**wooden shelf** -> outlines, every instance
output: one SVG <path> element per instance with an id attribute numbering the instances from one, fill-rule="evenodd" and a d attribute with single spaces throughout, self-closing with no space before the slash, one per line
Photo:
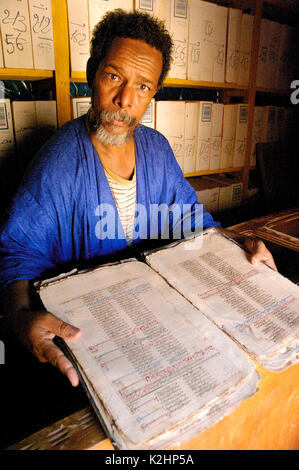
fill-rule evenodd
<path id="1" fill-rule="evenodd" d="M 79 72 L 73 71 L 72 72 L 70 78 L 70 82 L 87 82 L 86 76 L 86 72 L 78 71 Z"/>
<path id="2" fill-rule="evenodd" d="M 53 78 L 53 71 L 51 70 L 28 69 L 11 68 L 0 68 L 0 79 L 5 80 L 27 80 L 34 81 L 46 79 Z"/>
<path id="3" fill-rule="evenodd" d="M 239 167 L 235 168 L 231 167 L 231 168 L 220 169 L 214 170 L 206 170 L 195 172 L 189 173 L 185 173 L 184 175 L 186 178 L 191 177 L 208 175 L 215 174 L 223 173 L 240 172 L 243 170 L 243 167 Z"/>
<path id="4" fill-rule="evenodd" d="M 210 88 L 208 89 L 214 88 L 238 90 L 248 90 L 248 87 L 232 83 L 222 83 L 203 81 L 195 81 L 180 79 L 170 78 L 166 78 L 164 82 L 163 83 L 164 86 L 174 87 L 197 88 Z"/>
<path id="5" fill-rule="evenodd" d="M 261 87 L 256 87 L 256 92 L 270 94 L 287 95 L 291 93 L 291 90 L 272 89 Z"/>
<path id="6" fill-rule="evenodd" d="M 194 81 L 182 79 L 170 78 L 166 78 L 164 82 L 163 81 L 163 86 L 172 87 L 197 88 L 210 88 L 208 89 L 215 88 L 224 89 L 239 90 L 243 90 L 247 91 L 248 87 L 236 84 L 230 83 L 221 83 L 202 81 Z M 86 82 L 86 72 L 79 72 L 73 71 L 70 77 L 70 82 Z"/>

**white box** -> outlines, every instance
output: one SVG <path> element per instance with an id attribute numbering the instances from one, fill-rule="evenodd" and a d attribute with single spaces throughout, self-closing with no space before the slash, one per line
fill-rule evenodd
<path id="1" fill-rule="evenodd" d="M 183 172 L 184 164 L 184 140 L 185 118 L 185 101 L 171 101 L 171 124 L 169 142 L 179 165 Z"/>
<path id="2" fill-rule="evenodd" d="M 209 212 L 208 210 L 209 200 L 209 189 L 203 189 L 199 190 L 196 190 L 196 195 L 198 202 L 204 206 L 205 210 Z"/>
<path id="3" fill-rule="evenodd" d="M 219 187 L 216 183 L 214 186 L 214 187 L 209 188 L 208 198 L 209 197 L 207 208 L 208 212 L 213 213 L 211 214 L 218 212 L 219 210 Z"/>
<path id="4" fill-rule="evenodd" d="M 157 130 L 169 141 L 170 137 L 171 119 L 171 106 L 170 101 L 157 101 L 156 104 L 155 108 L 156 114 L 156 130 Z"/>
<path id="5" fill-rule="evenodd" d="M 239 52 L 240 44 L 241 32 L 242 10 L 233 8 L 228 8 L 228 30 L 227 47 L 226 70 L 226 82 L 233 83 L 237 83 L 238 76 L 239 60 Z"/>
<path id="6" fill-rule="evenodd" d="M 173 60 L 169 73 L 169 77 L 173 78 L 186 79 L 187 75 L 187 58 L 188 36 L 188 4 L 187 0 L 173 0 L 171 3 L 171 10 L 170 33 L 172 37 L 174 45 Z"/>
<path id="7" fill-rule="evenodd" d="M 12 101 L 12 110 L 14 127 L 14 131 L 18 166 L 18 171 L 23 175 L 24 170 L 33 156 L 33 153 L 37 150 L 36 145 L 40 140 L 40 136 L 36 135 L 36 120 L 35 101 Z"/>
<path id="8" fill-rule="evenodd" d="M 223 211 L 228 210 L 232 208 L 232 185 L 228 183 L 227 184 L 221 183 L 219 183 L 219 211 Z"/>
<path id="9" fill-rule="evenodd" d="M 212 120 L 211 143 L 211 154 L 209 168 L 211 170 L 215 170 L 220 168 L 221 149 L 222 139 L 223 112 L 223 104 L 219 103 L 213 103 L 212 116 Z"/>
<path id="10" fill-rule="evenodd" d="M 232 186 L 231 181 L 227 181 L 229 180 L 223 175 L 213 175 L 204 177 L 207 181 L 214 181 L 215 184 L 216 182 L 219 189 L 219 211 L 223 211 L 226 210 L 231 209 L 232 205 Z"/>
<path id="11" fill-rule="evenodd" d="M 241 32 L 239 54 L 239 58 L 238 77 L 237 82 L 239 85 L 248 86 L 249 82 L 250 59 L 251 57 L 251 48 L 253 28 L 254 16 L 247 14 L 243 14 L 241 24 Z"/>
<path id="12" fill-rule="evenodd" d="M 135 0 L 135 10 L 145 12 L 149 14 L 153 15 L 157 17 L 165 23 L 165 28 L 170 32 L 171 10 L 171 0 Z"/>
<path id="13" fill-rule="evenodd" d="M 44 70 L 54 70 L 55 68 L 54 52 L 53 31 L 52 17 L 51 4 L 51 0 L 28 0 L 31 25 L 31 32 L 33 51 L 33 58 L 34 68 Z"/>
<path id="14" fill-rule="evenodd" d="M 254 111 L 253 127 L 252 140 L 251 154 L 250 159 L 250 166 L 256 166 L 256 144 L 262 142 L 263 129 L 264 121 L 264 107 L 262 106 L 255 106 Z"/>
<path id="15" fill-rule="evenodd" d="M 200 57 L 201 51 L 199 22 L 201 21 L 201 0 L 189 0 L 189 14 L 188 37 L 188 47 L 187 70 L 187 80 L 200 81 Z"/>
<path id="16" fill-rule="evenodd" d="M 196 171 L 197 140 L 198 115 L 199 113 L 199 102 L 186 102 L 185 107 L 185 142 L 184 161 L 184 165 L 183 167 L 184 173 L 191 173 Z"/>
<path id="17" fill-rule="evenodd" d="M 36 121 L 36 128 L 41 129 L 39 128 L 47 129 L 53 132 L 57 129 L 57 109 L 55 100 L 46 100 L 42 101 L 35 101 Z"/>
<path id="18" fill-rule="evenodd" d="M 215 6 L 215 21 L 214 26 L 215 30 L 214 35 L 214 53 L 213 76 L 213 82 L 224 83 L 225 81 L 226 50 L 227 42 L 227 28 L 228 12 L 228 8 L 216 5 Z"/>
<path id="19" fill-rule="evenodd" d="M 14 143 L 14 136 L 13 129 L 12 114 L 10 100 L 2 98 L 0 101 L 0 165 L 4 163 L 14 155 L 15 146 Z"/>
<path id="20" fill-rule="evenodd" d="M 219 185 L 213 181 L 210 181 L 204 178 L 193 178 L 188 181 L 192 185 L 195 190 L 197 198 L 199 203 L 204 205 L 206 211 L 212 213 L 216 213 L 219 209 Z"/>
<path id="21" fill-rule="evenodd" d="M 264 106 L 264 119 L 262 137 L 262 142 L 272 142 L 276 140 L 276 130 L 277 132 L 276 123 L 276 111 L 275 106 Z"/>
<path id="22" fill-rule="evenodd" d="M 4 63 L 3 52 L 2 43 L 1 32 L 0 33 L 0 67 L 4 68 L 2 67 L 4 67 Z M 1 28 L 0 30 L 1 31 Z"/>
<path id="23" fill-rule="evenodd" d="M 133 10 L 133 0 L 88 0 L 89 21 L 90 39 L 92 38 L 92 32 L 95 26 L 103 17 L 106 12 L 119 8 L 120 8 L 126 11 L 130 11 Z"/>
<path id="24" fill-rule="evenodd" d="M 158 6 L 159 0 L 135 0 L 135 2 L 134 7 L 136 11 L 140 11 L 145 12 L 152 15 L 156 15 L 157 9 L 158 11 Z"/>
<path id="25" fill-rule="evenodd" d="M 213 102 L 204 101 L 200 101 L 199 104 L 198 129 L 197 132 L 197 150 L 196 167 L 196 171 L 203 171 L 209 169 L 210 161 L 211 150 L 212 130 L 212 112 Z"/>
<path id="26" fill-rule="evenodd" d="M 89 30 L 88 7 L 88 0 L 67 0 L 68 14 L 69 44 L 70 42 L 70 53 L 71 71 L 86 71 L 86 66 L 89 55 Z"/>
<path id="27" fill-rule="evenodd" d="M 280 45 L 278 53 L 278 65 L 275 78 L 275 88 L 281 90 L 285 90 L 289 89 L 292 78 L 290 77 L 289 70 L 289 54 L 291 49 L 292 43 L 293 29 L 290 25 L 283 24 L 281 31 Z"/>
<path id="28" fill-rule="evenodd" d="M 156 100 L 152 99 L 149 104 L 140 122 L 142 125 L 155 129 L 155 101 Z"/>
<path id="29" fill-rule="evenodd" d="M 203 177 L 207 180 L 213 181 L 219 185 L 219 210 L 221 211 L 240 206 L 242 195 L 242 190 L 243 184 L 239 181 L 237 177 L 228 175 L 212 175 Z"/>
<path id="30" fill-rule="evenodd" d="M 269 58 L 269 48 L 270 28 L 271 22 L 266 19 L 261 19 L 261 29 L 260 40 L 258 60 L 257 75 L 257 86 L 263 88 L 267 86 L 267 81 L 269 62 L 268 64 Z"/>
<path id="31" fill-rule="evenodd" d="M 13 117 L 15 138 L 16 144 L 18 150 L 22 150 L 23 146 L 27 146 L 36 128 L 36 120 L 35 101 L 13 101 L 12 104 Z"/>
<path id="32" fill-rule="evenodd" d="M 158 101 L 156 104 L 156 129 L 164 135 L 167 139 L 180 166 L 183 172 L 184 160 L 184 131 L 185 109 L 185 101 Z"/>
<path id="33" fill-rule="evenodd" d="M 238 181 L 236 181 L 232 183 L 232 195 L 231 206 L 232 208 L 239 207 L 241 203 L 242 199 L 242 193 L 243 183 Z"/>
<path id="34" fill-rule="evenodd" d="M 188 51 L 188 71 L 187 76 L 189 80 L 213 81 L 214 46 L 214 41 L 215 29 L 214 29 L 216 5 L 205 1 L 197 0 L 190 0 L 189 28 Z"/>
<path id="35" fill-rule="evenodd" d="M 236 125 L 237 109 L 237 105 L 233 104 L 225 104 L 223 111 L 223 120 L 222 143 L 221 152 L 220 167 L 221 169 L 226 168 L 231 168 L 233 161 L 233 157 L 235 138 Z"/>
<path id="36" fill-rule="evenodd" d="M 29 12 L 27 0 L 1 0 L 0 5 L 0 17 L 2 41 L 5 67 L 10 68 L 26 68 L 33 69 L 33 61 L 32 44 L 30 26 Z"/>
<path id="37" fill-rule="evenodd" d="M 276 85 L 275 80 L 276 72 L 279 66 L 279 51 L 282 29 L 282 25 L 277 22 L 271 21 L 270 24 L 269 36 L 268 55 L 268 61 L 266 73 L 266 88 L 275 88 Z"/>
<path id="38" fill-rule="evenodd" d="M 78 97 L 76 98 L 72 98 L 72 103 L 73 117 L 74 119 L 79 117 L 87 113 L 88 109 L 90 108 L 91 102 L 91 97 Z"/>
<path id="39" fill-rule="evenodd" d="M 236 128 L 234 149 L 233 162 L 233 168 L 239 167 L 243 167 L 245 163 L 245 156 L 247 137 L 248 115 L 248 104 L 237 104 L 237 113 Z"/>

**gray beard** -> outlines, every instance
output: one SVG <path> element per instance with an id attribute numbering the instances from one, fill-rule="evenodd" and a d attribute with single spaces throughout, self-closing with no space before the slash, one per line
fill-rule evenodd
<path id="1" fill-rule="evenodd" d="M 99 115 L 93 108 L 90 108 L 88 115 L 89 123 L 92 129 L 95 133 L 96 139 L 100 142 L 105 145 L 116 146 L 120 146 L 126 143 L 130 138 L 133 134 L 136 122 L 136 118 L 131 118 L 128 114 L 121 110 L 117 111 L 102 110 Z M 103 122 L 110 122 L 113 120 L 123 120 L 124 123 L 129 125 L 129 129 L 125 132 L 121 134 L 114 134 L 106 130 L 107 129 L 103 126 Z"/>
<path id="2" fill-rule="evenodd" d="M 96 131 L 96 139 L 105 145 L 116 146 L 120 146 L 124 144 L 128 141 L 131 134 L 128 129 L 125 133 L 116 135 L 106 130 L 102 123 L 100 125 Z"/>

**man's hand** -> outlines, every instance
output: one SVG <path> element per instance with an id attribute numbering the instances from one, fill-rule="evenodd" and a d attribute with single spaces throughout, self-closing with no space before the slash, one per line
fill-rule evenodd
<path id="1" fill-rule="evenodd" d="M 238 233 L 221 227 L 217 227 L 218 231 L 233 239 L 238 243 L 243 246 L 247 252 L 247 257 L 250 263 L 254 265 L 259 262 L 263 262 L 273 269 L 278 271 L 271 253 L 270 252 L 262 241 L 258 239 L 242 235 Z"/>
<path id="2" fill-rule="evenodd" d="M 58 336 L 64 339 L 76 339 L 80 337 L 81 331 L 77 328 L 69 324 L 64 322 L 49 312 L 39 311 L 33 312 L 24 312 L 23 315 L 27 317 L 23 324 L 19 334 L 20 340 L 27 345 L 34 355 L 42 362 L 48 361 L 66 375 L 73 386 L 77 386 L 79 382 L 78 376 L 73 366 L 63 353 L 53 342 L 53 337 Z"/>
<path id="3" fill-rule="evenodd" d="M 254 265 L 259 262 L 263 262 L 273 269 L 277 271 L 277 267 L 276 266 L 272 255 L 265 245 L 261 240 L 255 238 L 247 237 L 244 242 L 244 246 L 248 251 L 248 258 L 250 263 Z"/>
<path id="4" fill-rule="evenodd" d="M 56 335 L 67 340 L 80 338 L 81 333 L 80 329 L 64 322 L 51 313 L 46 311 L 34 309 L 30 302 L 29 287 L 29 282 L 26 280 L 20 280 L 8 286 L 3 292 L 3 296 L 4 312 L 17 338 L 30 349 L 33 354 L 42 362 L 48 361 L 59 369 L 62 373 L 66 375 L 73 386 L 77 386 L 79 382 L 78 376 L 70 361 L 65 356 L 61 350 L 54 344 L 53 339 Z"/>

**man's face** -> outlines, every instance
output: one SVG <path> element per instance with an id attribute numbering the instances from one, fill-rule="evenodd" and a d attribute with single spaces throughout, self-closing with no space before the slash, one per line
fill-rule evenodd
<path id="1" fill-rule="evenodd" d="M 144 114 L 150 101 L 158 90 L 158 82 L 162 68 L 162 53 L 143 41 L 126 38 L 116 38 L 113 42 L 104 61 L 100 63 L 96 75 L 93 88 L 93 106 L 97 119 L 97 137 L 103 144 L 116 145 L 123 145 L 132 135 L 134 129 Z"/>

